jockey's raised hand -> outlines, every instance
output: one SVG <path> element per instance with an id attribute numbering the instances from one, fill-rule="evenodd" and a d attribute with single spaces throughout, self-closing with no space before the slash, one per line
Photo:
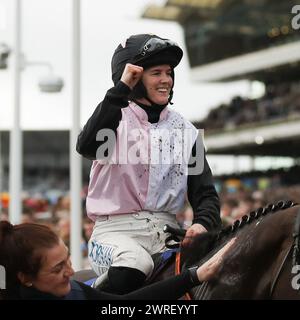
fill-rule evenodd
<path id="1" fill-rule="evenodd" d="M 192 240 L 194 237 L 203 233 L 207 232 L 207 230 L 203 225 L 199 224 L 195 223 L 197 224 L 194 224 L 187 229 L 185 237 L 182 242 L 182 246 L 187 246 L 191 244 Z"/>
<path id="2" fill-rule="evenodd" d="M 132 90 L 141 78 L 143 73 L 143 67 L 142 67 L 128 63 L 127 63 L 123 72 L 122 76 L 120 80 L 125 84 Z"/>

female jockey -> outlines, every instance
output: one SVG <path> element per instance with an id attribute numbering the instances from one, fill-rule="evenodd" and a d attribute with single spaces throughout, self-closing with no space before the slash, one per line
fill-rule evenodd
<path id="1" fill-rule="evenodd" d="M 175 42 L 148 34 L 132 35 L 116 48 L 112 58 L 112 79 L 115 85 L 106 94 L 103 101 L 99 104 L 79 135 L 77 145 L 77 151 L 86 158 L 94 160 L 91 170 L 87 202 L 87 215 L 96 222 L 89 244 L 89 261 L 99 277 L 96 283 L 105 291 L 123 294 L 140 287 L 153 270 L 153 261 L 151 255 L 165 250 L 165 240 L 167 235 L 162 230 L 165 223 L 178 228 L 176 214 L 181 211 L 187 197 L 194 211 L 193 223 L 188 229 L 183 243 L 187 244 L 190 238 L 198 234 L 220 227 L 219 200 L 213 184 L 211 171 L 206 159 L 201 136 L 193 125 L 179 114 L 168 107 L 173 97 L 174 77 L 174 69 L 182 59 L 183 51 Z"/>

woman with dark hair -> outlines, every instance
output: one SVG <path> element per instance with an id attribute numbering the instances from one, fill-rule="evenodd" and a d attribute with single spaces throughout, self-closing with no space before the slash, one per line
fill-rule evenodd
<path id="1" fill-rule="evenodd" d="M 130 299 L 135 300 L 158 299 L 177 299 L 194 286 L 198 285 L 202 281 L 206 281 L 212 278 L 219 268 L 223 255 L 227 253 L 233 242 L 231 242 L 224 247 L 205 263 L 201 266 L 185 270 L 182 274 L 148 286 L 128 294 L 122 295 L 118 295 L 102 292 L 70 279 L 74 272 L 72 268 L 68 250 L 61 239 L 47 226 L 29 223 L 12 226 L 9 222 L 3 221 L 0 224 L 0 264 L 6 269 L 6 289 L 2 291 L 4 299 L 31 300 L 114 300 L 121 299 L 125 300 Z"/>

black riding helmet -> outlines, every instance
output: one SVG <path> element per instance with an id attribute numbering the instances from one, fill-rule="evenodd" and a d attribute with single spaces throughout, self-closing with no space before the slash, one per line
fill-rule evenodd
<path id="1" fill-rule="evenodd" d="M 117 47 L 113 55 L 111 63 L 112 73 L 112 79 L 115 85 L 120 80 L 126 64 L 129 63 L 141 66 L 145 69 L 158 65 L 167 64 L 171 66 L 172 70 L 173 86 L 174 86 L 174 69 L 182 59 L 183 53 L 182 49 L 175 43 L 170 40 L 161 38 L 155 35 L 145 34 L 139 34 L 128 37 L 125 42 Z M 129 97 L 132 100 L 141 98 L 145 98 L 150 101 L 151 104 L 155 104 L 147 97 L 147 92 L 141 80 L 139 81 L 132 91 Z M 173 95 L 173 88 L 170 93 L 169 101 L 170 103 Z"/>

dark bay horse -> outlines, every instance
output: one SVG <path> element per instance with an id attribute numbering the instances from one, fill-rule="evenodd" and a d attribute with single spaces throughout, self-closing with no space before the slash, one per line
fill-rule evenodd
<path id="1" fill-rule="evenodd" d="M 183 265 L 191 265 L 200 264 L 207 260 L 218 250 L 233 237 L 238 238 L 228 254 L 224 258 L 220 269 L 215 279 L 192 290 L 191 295 L 193 299 L 205 300 L 216 299 L 300 299 L 300 269 L 299 248 L 300 206 L 292 203 L 280 201 L 277 205 L 270 205 L 253 212 L 237 221 L 232 225 L 215 234 L 204 234 L 194 241 L 193 245 L 182 252 Z"/>
<path id="2" fill-rule="evenodd" d="M 289 202 L 280 201 L 275 205 L 270 205 L 256 210 L 236 221 L 231 225 L 218 232 L 201 234 L 188 248 L 181 248 L 181 269 L 189 266 L 202 264 L 231 239 L 236 236 L 236 242 L 224 258 L 220 269 L 214 280 L 208 281 L 190 291 L 191 298 L 197 300 L 234 299 L 300 299 L 300 257 L 299 252 L 300 206 Z M 168 265 L 150 281 L 155 282 L 174 275 L 175 263 L 171 261 Z M 78 280 L 86 280 L 81 277 L 89 278 L 89 274 L 79 273 Z"/>

